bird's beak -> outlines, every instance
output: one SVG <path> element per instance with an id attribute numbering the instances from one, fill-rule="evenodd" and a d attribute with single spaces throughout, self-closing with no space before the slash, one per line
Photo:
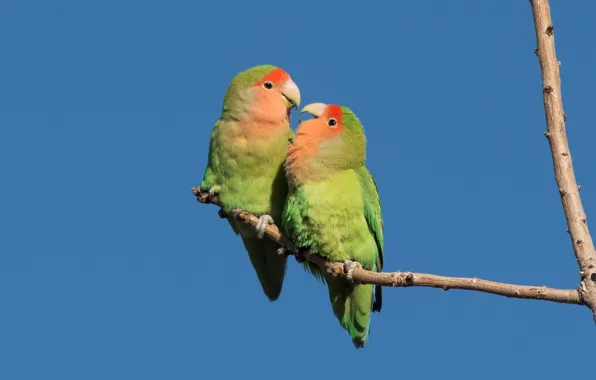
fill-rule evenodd
<path id="1" fill-rule="evenodd" d="M 319 117 L 323 114 L 327 105 L 323 103 L 311 103 L 306 106 L 302 109 L 300 113 L 308 113 L 318 118 Z"/>
<path id="2" fill-rule="evenodd" d="M 300 91 L 298 87 L 292 80 L 293 79 L 288 79 L 284 84 L 281 89 L 282 94 L 287 100 L 291 104 L 290 108 L 295 107 L 293 108 L 298 108 L 300 104 L 301 96 Z"/>

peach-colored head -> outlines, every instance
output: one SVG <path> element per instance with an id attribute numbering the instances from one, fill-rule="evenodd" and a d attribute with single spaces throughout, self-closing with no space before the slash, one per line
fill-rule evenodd
<path id="1" fill-rule="evenodd" d="M 306 106 L 301 112 L 313 115 L 314 119 L 301 122 L 292 143 L 289 148 L 285 165 L 288 177 L 296 182 L 313 181 L 320 180 L 341 170 L 354 169 L 364 164 L 366 154 L 365 150 L 366 140 L 361 123 L 350 109 L 338 105 L 319 103 L 314 103 Z"/>
<path id="2" fill-rule="evenodd" d="M 223 114 L 240 121 L 251 121 L 267 124 L 288 122 L 290 110 L 300 105 L 300 91 L 287 72 L 280 68 L 270 65 L 260 65 L 238 74 L 232 81 L 224 98 Z"/>

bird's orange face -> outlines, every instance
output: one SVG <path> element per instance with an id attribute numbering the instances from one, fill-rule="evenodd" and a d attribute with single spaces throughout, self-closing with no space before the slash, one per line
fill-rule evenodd
<path id="1" fill-rule="evenodd" d="M 313 178 L 313 174 L 310 169 L 312 169 L 309 163 L 320 154 L 322 146 L 326 142 L 339 138 L 343 132 L 342 108 L 337 105 L 327 105 L 320 103 L 316 103 L 308 106 L 302 111 L 312 114 L 315 118 L 300 123 L 293 141 L 288 150 L 285 163 L 288 176 L 296 182 L 300 182 L 308 178 Z"/>
<path id="2" fill-rule="evenodd" d="M 252 92 L 254 99 L 252 112 L 254 118 L 264 122 L 278 122 L 287 119 L 289 124 L 290 112 L 292 108 L 298 107 L 300 103 L 300 91 L 287 72 L 280 68 L 276 68 L 264 76 L 253 85 Z"/>
<path id="3" fill-rule="evenodd" d="M 320 103 L 315 103 L 306 107 L 302 112 L 308 112 L 315 116 L 315 118 L 301 123 L 296 133 L 295 141 L 303 140 L 319 141 L 319 142 L 336 137 L 341 135 L 343 131 L 343 123 L 341 106 L 335 105 L 327 105 Z"/>

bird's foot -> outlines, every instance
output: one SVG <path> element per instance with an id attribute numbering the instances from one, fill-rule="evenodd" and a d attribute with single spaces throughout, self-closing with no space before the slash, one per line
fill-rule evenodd
<path id="1" fill-rule="evenodd" d="M 291 255 L 295 254 L 296 253 L 292 250 L 282 246 L 277 249 L 277 254 L 281 257 L 285 258 L 286 259 Z"/>
<path id="2" fill-rule="evenodd" d="M 214 197 L 217 193 L 213 187 L 211 187 L 206 191 L 203 189 L 199 189 L 202 190 L 198 196 L 198 201 L 201 203 L 208 203 L 212 197 Z"/>
<path id="3" fill-rule="evenodd" d="M 273 218 L 269 215 L 266 214 L 259 217 L 259 220 L 255 228 L 257 232 L 258 239 L 262 239 L 264 235 L 266 227 L 269 225 L 274 223 L 274 222 Z"/>
<path id="4" fill-rule="evenodd" d="M 353 273 L 356 268 L 361 268 L 362 270 L 362 266 L 359 262 L 355 261 L 348 260 L 344 261 L 344 270 L 346 274 L 346 279 L 351 283 L 353 283 Z"/>
<path id="5" fill-rule="evenodd" d="M 231 209 L 229 213 L 232 217 L 237 218 L 245 212 L 244 210 L 240 209 Z"/>
<path id="6" fill-rule="evenodd" d="M 287 258 L 290 254 L 290 252 L 286 248 L 282 246 L 277 249 L 277 253 L 280 257 Z"/>

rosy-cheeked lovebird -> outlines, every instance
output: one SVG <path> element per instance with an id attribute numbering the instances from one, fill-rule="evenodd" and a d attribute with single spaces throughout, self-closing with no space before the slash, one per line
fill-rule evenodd
<path id="1" fill-rule="evenodd" d="M 366 137 L 360 121 L 350 109 L 341 106 L 313 103 L 301 110 L 316 117 L 301 123 L 288 150 L 285 165 L 289 186 L 289 192 L 283 214 L 282 224 L 286 232 L 298 247 L 317 253 L 329 260 L 344 262 L 349 281 L 355 268 L 359 266 L 372 271 L 381 271 L 383 266 L 383 223 L 379 196 L 376 184 L 365 165 L 366 151 Z M 341 278 L 335 278 L 327 274 L 314 264 L 305 261 L 306 269 L 327 284 L 332 308 L 342 327 L 348 331 L 355 346 L 362 349 L 367 342 L 370 330 L 371 311 L 381 311 L 383 289 L 379 286 L 356 284 Z"/>
<path id="2" fill-rule="evenodd" d="M 207 167 L 200 188 L 217 194 L 225 212 L 229 215 L 236 209 L 241 209 L 260 217 L 257 230 L 228 216 L 228 220 L 236 234 L 240 234 L 264 292 L 271 302 L 280 296 L 286 268 L 286 259 L 277 254 L 278 244 L 262 236 L 266 226 L 281 218 L 288 187 L 284 172 L 283 165 L 289 142 L 294 135 L 290 125 L 290 111 L 300 105 L 300 91 L 287 72 L 272 65 L 262 65 L 251 68 L 236 75 L 231 82 L 224 96 L 222 114 L 212 130 Z"/>

